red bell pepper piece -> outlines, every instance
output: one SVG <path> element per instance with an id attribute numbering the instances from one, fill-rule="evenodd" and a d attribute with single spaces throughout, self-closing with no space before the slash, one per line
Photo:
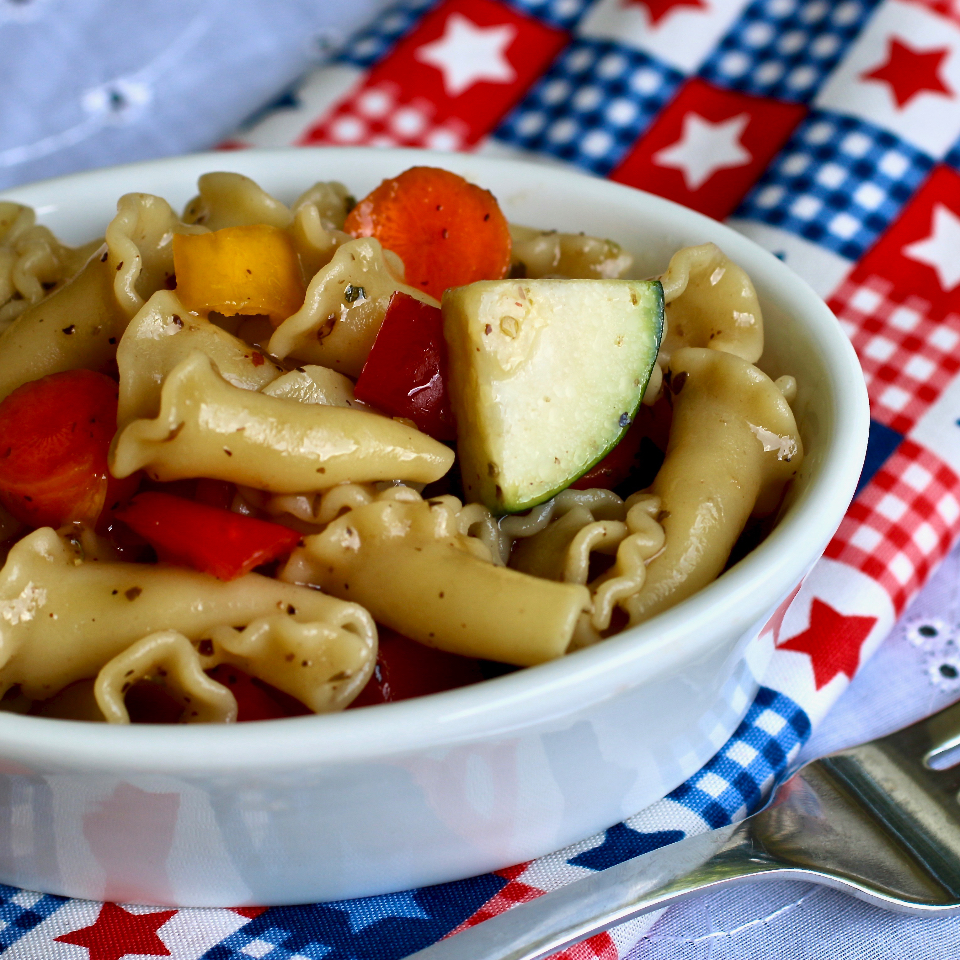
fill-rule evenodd
<path id="1" fill-rule="evenodd" d="M 205 672 L 214 680 L 230 689 L 238 702 L 238 722 L 307 715 L 312 712 L 297 699 L 229 664 L 221 664 Z"/>
<path id="2" fill-rule="evenodd" d="M 355 396 L 393 416 L 411 419 L 421 431 L 439 440 L 456 440 L 455 425 L 447 390 L 447 356 L 440 310 L 399 291 L 392 297 L 380 329 L 355 387 Z"/>
<path id="3" fill-rule="evenodd" d="M 643 435 L 634 422 L 623 437 L 609 453 L 585 474 L 571 485 L 572 489 L 585 490 L 594 488 L 613 489 L 625 480 L 629 474 L 639 450 Z"/>
<path id="4" fill-rule="evenodd" d="M 149 491 L 137 495 L 115 515 L 154 547 L 160 559 L 212 574 L 222 580 L 233 580 L 247 573 L 255 567 L 289 553 L 299 541 L 300 534 L 284 526 L 162 493 Z"/>
<path id="5" fill-rule="evenodd" d="M 394 631 L 378 624 L 379 640 L 377 662 L 371 679 L 350 706 L 351 708 L 398 701 L 465 686 L 485 679 L 478 660 L 434 649 L 409 639 Z"/>
<path id="6" fill-rule="evenodd" d="M 654 406 L 640 405 L 633 422 L 617 445 L 600 461 L 585 474 L 571 485 L 572 489 L 584 490 L 593 488 L 614 489 L 629 478 L 637 463 L 637 459 L 644 439 L 648 439 L 661 451 L 666 450 L 671 414 L 669 404 L 661 398 Z"/>
<path id="7" fill-rule="evenodd" d="M 107 452 L 116 428 L 118 383 L 103 374 L 79 368 L 55 374 L 21 385 L 0 403 L 0 502 L 18 519 L 34 527 L 60 525 L 74 520 L 93 524 L 103 513 L 133 493 L 139 481 L 139 475 L 117 481 L 107 470 Z"/>

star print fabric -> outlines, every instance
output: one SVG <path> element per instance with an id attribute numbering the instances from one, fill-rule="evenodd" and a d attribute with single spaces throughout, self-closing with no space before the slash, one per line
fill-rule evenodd
<path id="1" fill-rule="evenodd" d="M 841 745 L 828 712 L 840 697 L 844 732 L 855 728 L 845 704 L 854 695 L 857 716 L 876 715 L 876 690 L 887 687 L 890 643 L 871 665 L 868 660 L 960 537 L 960 7 L 950 0 L 398 0 L 344 42 L 331 62 L 280 91 L 274 100 L 221 143 L 230 148 L 318 145 L 419 146 L 560 163 L 664 196 L 727 222 L 782 258 L 825 298 L 842 323 L 864 366 L 872 413 L 869 449 L 857 496 L 825 556 L 754 638 L 750 662 L 762 685 L 752 701 L 753 682 L 730 694 L 746 716 L 708 764 L 652 807 L 566 849 L 479 877 L 361 900 L 266 909 L 171 911 L 75 901 L 0 887 L 0 952 L 6 957 L 117 960 L 127 955 L 230 960 L 269 956 L 270 960 L 398 958 L 594 871 L 751 813 L 800 755 Z M 909 613 L 892 634 L 911 657 L 896 675 L 920 673 L 941 700 L 923 700 L 912 720 L 960 688 L 960 651 L 952 608 L 946 620 Z M 566 960 L 707 956 L 721 941 L 677 936 L 679 908 L 648 934 L 652 917 L 614 929 L 564 953 Z M 785 934 L 779 956 L 827 956 Z M 207 145 L 224 132 L 208 121 Z M 916 701 L 918 686 L 903 687 L 902 699 Z M 802 903 L 806 894 L 786 892 L 783 902 Z M 881 730 L 860 725 L 864 739 Z"/>

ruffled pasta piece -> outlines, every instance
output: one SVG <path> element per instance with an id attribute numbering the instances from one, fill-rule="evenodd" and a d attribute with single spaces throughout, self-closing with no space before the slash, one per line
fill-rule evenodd
<path id="1" fill-rule="evenodd" d="M 509 562 L 512 567 L 539 577 L 589 586 L 593 602 L 592 609 L 578 628 L 578 647 L 585 644 L 585 636 L 589 635 L 589 642 L 596 642 L 610 627 L 614 606 L 622 606 L 644 585 L 647 564 L 664 546 L 664 532 L 656 517 L 660 510 L 660 498 L 643 493 L 634 494 L 626 503 L 610 491 L 595 489 L 586 491 L 565 491 L 556 498 L 551 520 L 530 536 L 516 543 Z M 615 555 L 614 563 L 606 572 L 590 581 L 591 561 L 594 554 Z"/>
<path id="2" fill-rule="evenodd" d="M 113 285 L 117 304 L 128 319 L 132 318 L 157 290 L 169 287 L 174 280 L 173 237 L 175 233 L 195 234 L 208 232 L 206 227 L 183 223 L 164 199 L 149 194 L 131 193 L 120 197 L 117 206 L 117 214 L 106 228 L 107 262 L 114 280 Z"/>
<path id="3" fill-rule="evenodd" d="M 200 477 L 219 479 L 276 493 L 297 493 L 321 489 L 346 481 L 357 482 L 392 479 L 429 483 L 442 477 L 454 462 L 452 450 L 404 423 L 367 411 L 280 399 L 233 386 L 217 373 L 207 355 L 193 352 L 167 375 L 161 390 L 160 410 L 156 418 L 132 420 L 118 435 L 110 452 L 110 468 L 115 477 L 125 477 L 142 468 L 154 479 L 167 480 Z"/>
<path id="4" fill-rule="evenodd" d="M 318 181 L 301 194 L 293 204 L 293 210 L 296 211 L 305 206 L 310 206 L 315 209 L 323 224 L 329 229 L 342 230 L 346 218 L 356 201 L 346 186 L 336 181 Z"/>
<path id="5" fill-rule="evenodd" d="M 673 352 L 682 347 L 701 347 L 729 353 L 753 363 L 758 362 L 763 350 L 763 327 L 762 314 L 753 284 L 747 274 L 713 243 L 678 250 L 671 259 L 667 270 L 660 279 L 663 286 L 665 305 L 665 332 L 660 352 L 661 365 L 666 366 Z"/>
<path id="6" fill-rule="evenodd" d="M 271 495 L 245 488 L 239 491 L 245 501 L 257 509 L 304 532 L 313 533 L 346 512 L 376 501 L 420 502 L 423 498 L 417 490 L 404 484 L 363 484 L 345 483 L 324 491 L 310 494 L 284 495 Z M 459 534 L 467 539 L 465 545 L 480 558 L 499 566 L 505 566 L 510 552 L 511 540 L 501 531 L 498 519 L 482 504 L 463 504 L 455 497 L 446 496 L 430 500 L 434 507 L 442 506 L 452 512 L 454 523 Z M 291 524 L 290 517 L 298 523 Z"/>
<path id="7" fill-rule="evenodd" d="M 561 656 L 570 644 L 580 612 L 590 605 L 586 587 L 543 580 L 491 563 L 486 549 L 474 538 L 461 533 L 456 522 L 460 504 L 454 497 L 425 501 L 377 499 L 352 509 L 331 522 L 322 533 L 305 537 L 303 547 L 295 551 L 280 577 L 296 582 L 314 584 L 335 595 L 352 597 L 370 610 L 376 620 L 419 642 L 458 654 L 529 666 Z"/>
<path id="8" fill-rule="evenodd" d="M 289 207 L 267 193 L 253 180 L 241 174 L 233 172 L 210 172 L 200 176 L 198 180 L 198 195 L 190 200 L 184 210 L 183 223 L 202 226 L 212 231 L 230 227 L 264 224 L 283 229 L 290 226 L 293 216 Z"/>
<path id="9" fill-rule="evenodd" d="M 558 277 L 588 279 L 617 279 L 625 276 L 632 265 L 633 258 L 612 241 L 576 234 L 547 231 L 510 224 L 512 243 L 511 276 L 531 278 Z"/>
<path id="10" fill-rule="evenodd" d="M 137 682 L 150 681 L 158 683 L 183 706 L 183 723 L 223 723 L 236 721 L 238 709 L 235 697 L 228 688 L 207 676 L 195 647 L 187 637 L 172 629 L 151 634 L 136 642 L 105 664 L 98 673 L 94 686 L 96 703 L 107 722 L 117 724 L 131 723 L 125 700 L 126 694 Z"/>
<path id="11" fill-rule="evenodd" d="M 221 625 L 210 632 L 212 652 L 204 655 L 204 643 L 198 646 L 205 670 L 226 662 L 237 667 L 295 698 L 317 714 L 342 710 L 360 693 L 374 671 L 377 649 L 376 636 L 350 630 L 331 620 L 306 622 L 281 613 L 253 621 L 240 631 Z"/>
<path id="12" fill-rule="evenodd" d="M 646 580 L 647 565 L 663 550 L 665 543 L 665 531 L 657 518 L 661 511 L 661 498 L 640 492 L 627 500 L 626 534 L 617 547 L 614 566 L 591 584 L 594 606 L 591 616 L 591 625 L 599 634 L 609 629 L 615 605 L 626 608 L 643 587 Z"/>
<path id="13" fill-rule="evenodd" d="M 617 520 L 599 520 L 584 506 L 574 504 L 536 534 L 517 543 L 510 558 L 511 567 L 536 576 L 558 581 L 587 584 L 590 556 L 594 551 L 611 554 L 627 534 L 626 524 Z"/>
<path id="14" fill-rule="evenodd" d="M 161 684 L 184 705 L 184 723 L 231 722 L 237 718 L 237 703 L 230 690 L 206 675 L 205 671 L 226 662 L 292 696 L 316 713 L 336 712 L 350 704 L 371 676 L 376 660 L 375 636 L 346 629 L 334 622 L 301 622 L 286 613 L 257 619 L 241 630 L 221 625 L 211 630 L 208 638 L 192 642 L 182 634 L 169 630 L 150 634 L 107 663 L 98 674 L 95 689 L 96 701 L 108 722 L 130 723 L 124 699 L 126 693 L 137 681 L 148 680 Z"/>
<path id="15" fill-rule="evenodd" d="M 31 208 L 7 201 L 0 201 L 0 332 L 29 307 L 39 302 L 77 273 L 100 245 L 100 241 L 94 241 L 78 248 L 71 248 L 61 243 L 47 227 L 36 224 L 35 211 Z"/>
<path id="16" fill-rule="evenodd" d="M 722 572 L 730 553 L 750 516 L 770 515 L 779 504 L 785 485 L 795 476 L 803 458 L 802 444 L 792 411 L 778 387 L 762 371 L 733 354 L 708 349 L 686 348 L 678 350 L 671 357 L 668 385 L 673 404 L 673 418 L 666 458 L 650 490 L 662 500 L 661 522 L 666 536 L 665 549 L 649 564 L 643 588 L 624 604 L 632 625 L 666 609 L 710 583 Z"/>
<path id="17" fill-rule="evenodd" d="M 120 377 L 118 412 L 118 426 L 122 428 L 135 419 L 156 417 L 160 408 L 161 387 L 168 374 L 193 352 L 203 353 L 213 362 L 223 379 L 234 386 L 246 390 L 260 390 L 278 379 L 284 370 L 261 352 L 207 320 L 187 312 L 174 292 L 163 290 L 154 294 L 130 322 L 117 348 L 117 361 Z"/>
<path id="18" fill-rule="evenodd" d="M 328 264 L 339 246 L 353 239 L 342 229 L 347 214 L 354 202 L 346 187 L 337 182 L 318 182 L 298 198 L 293 207 L 293 221 L 289 228 L 290 235 L 298 252 L 306 277 L 311 277 L 320 269 Z"/>
<path id="19" fill-rule="evenodd" d="M 30 699 L 46 699 L 75 681 L 93 677 L 109 661 L 141 639 L 160 630 L 172 630 L 198 642 L 223 625 L 246 626 L 259 619 L 283 613 L 301 624 L 321 623 L 353 634 L 375 652 L 377 632 L 368 612 L 355 604 L 252 573 L 231 582 L 222 582 L 210 576 L 181 568 L 84 559 L 73 546 L 47 527 L 31 533 L 13 547 L 0 574 L 0 693 L 18 684 Z"/>
<path id="20" fill-rule="evenodd" d="M 403 283 L 403 265 L 393 252 L 384 250 L 375 238 L 359 238 L 340 245 L 330 262 L 314 276 L 308 287 L 303 307 L 280 324 L 269 340 L 268 351 L 279 358 L 291 356 L 297 359 L 326 366 L 353 377 L 359 375 L 382 322 L 391 296 L 399 290 L 423 302 L 439 307 L 439 303 L 428 295 Z"/>
<path id="21" fill-rule="evenodd" d="M 115 272 L 106 261 L 106 250 L 102 254 L 93 256 L 74 278 L 19 315 L 0 337 L 0 354 L 4 358 L 0 370 L 0 400 L 25 383 L 54 373 L 81 368 L 101 370 L 112 361 L 128 318 L 117 302 L 114 287 Z"/>

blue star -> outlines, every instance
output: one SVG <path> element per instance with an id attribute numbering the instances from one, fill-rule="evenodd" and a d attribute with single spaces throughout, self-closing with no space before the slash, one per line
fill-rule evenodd
<path id="1" fill-rule="evenodd" d="M 351 932 L 355 933 L 384 919 L 394 917 L 430 920 L 432 916 L 424 910 L 417 900 L 415 892 L 406 891 L 386 895 L 329 903 L 329 907 L 348 914 Z"/>
<path id="2" fill-rule="evenodd" d="M 604 842 L 599 846 L 580 854 L 568 861 L 571 864 L 599 871 L 660 847 L 683 839 L 685 835 L 683 831 L 674 830 L 645 833 L 633 830 L 620 823 L 606 830 Z"/>

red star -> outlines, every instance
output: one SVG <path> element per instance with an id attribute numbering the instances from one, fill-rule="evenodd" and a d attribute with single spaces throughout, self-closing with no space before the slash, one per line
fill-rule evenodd
<path id="1" fill-rule="evenodd" d="M 870 72 L 861 75 L 861 80 L 877 80 L 888 84 L 898 107 L 902 109 L 912 98 L 925 91 L 944 94 L 952 98 L 955 92 L 943 82 L 939 72 L 942 62 L 949 52 L 949 48 L 942 48 L 925 51 L 914 50 L 898 39 L 890 37 L 887 61 Z"/>
<path id="2" fill-rule="evenodd" d="M 648 11 L 651 26 L 656 26 L 661 19 L 669 14 L 673 8 L 684 6 L 699 9 L 709 10 L 709 4 L 703 0 L 625 0 L 625 5 L 638 4 L 645 6 Z"/>
<path id="3" fill-rule="evenodd" d="M 813 669 L 816 689 L 820 689 L 841 673 L 852 679 L 859 663 L 861 646 L 877 621 L 877 617 L 845 616 L 815 597 L 811 604 L 809 628 L 780 645 L 779 649 L 793 650 L 807 654 L 810 658 Z"/>
<path id="4" fill-rule="evenodd" d="M 117 960 L 129 954 L 171 956 L 170 952 L 156 933 L 157 929 L 175 914 L 176 910 L 162 911 L 143 914 L 133 914 L 113 903 L 105 902 L 94 924 L 57 937 L 56 941 L 87 947 L 89 952 L 89 960 Z"/>

